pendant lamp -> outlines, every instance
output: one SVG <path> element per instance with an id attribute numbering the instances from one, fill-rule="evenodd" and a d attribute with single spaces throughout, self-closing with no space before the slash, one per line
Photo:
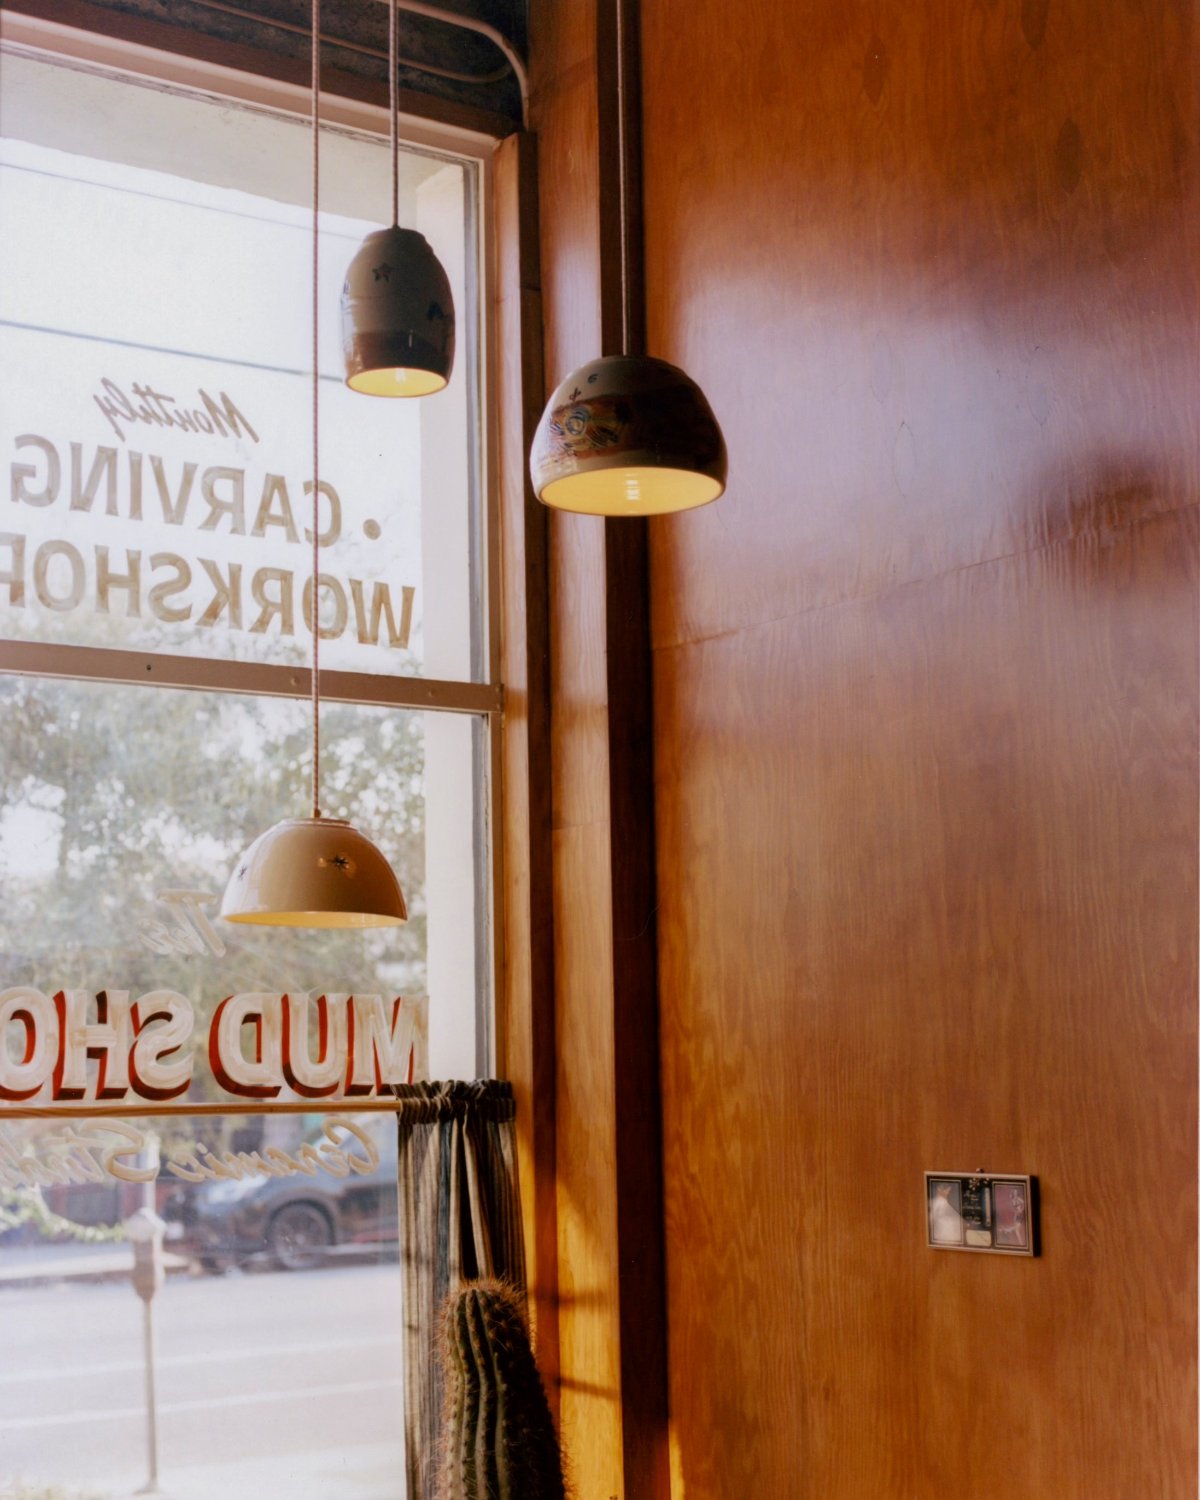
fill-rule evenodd
<path id="1" fill-rule="evenodd" d="M 701 389 L 684 371 L 660 359 L 623 354 L 597 359 L 569 374 L 551 397 L 535 433 L 531 453 L 531 476 L 539 499 L 548 506 L 572 512 L 608 516 L 649 516 L 696 508 L 717 499 L 726 487 L 727 459 L 721 430 Z"/>
<path id="2" fill-rule="evenodd" d="M 618 127 L 621 336 L 621 352 L 593 360 L 570 373 L 552 394 L 534 434 L 529 467 L 535 492 L 545 505 L 566 511 L 603 516 L 651 516 L 695 508 L 713 502 L 724 492 L 727 476 L 727 456 L 721 429 L 700 387 L 681 368 L 632 350 L 634 310 L 630 280 L 630 179 L 635 166 L 630 145 L 636 135 L 632 90 L 627 87 L 627 47 L 637 28 L 627 19 L 625 0 L 616 0 L 617 106 Z"/>
<path id="3" fill-rule="evenodd" d="M 455 344 L 455 318 L 452 293 L 445 271 L 421 232 L 399 226 L 399 164 L 397 80 L 398 8 L 394 0 L 389 0 L 389 80 L 392 181 L 392 226 L 368 234 L 349 266 L 343 287 L 341 309 L 347 384 L 357 392 L 382 397 L 420 397 L 445 388 L 452 372 Z"/>
<path id="4" fill-rule="evenodd" d="M 321 816 L 319 792 L 320 712 L 319 673 L 320 630 L 319 611 L 319 366 L 318 319 L 319 175 L 319 0 L 312 0 L 312 521 L 312 806 L 311 817 L 281 821 L 255 840 L 240 858 L 224 892 L 220 915 L 230 922 L 275 926 L 319 928 L 360 928 L 398 925 L 407 919 L 406 905 L 398 880 L 380 849 L 347 821 Z"/>

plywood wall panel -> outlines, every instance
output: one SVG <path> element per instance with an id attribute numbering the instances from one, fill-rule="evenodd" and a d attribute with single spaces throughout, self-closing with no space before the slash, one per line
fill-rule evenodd
<path id="1" fill-rule="evenodd" d="M 1194 6 L 1091 5 L 1084 0 L 924 0 L 905 6 L 695 2 L 642 7 L 648 346 L 699 378 L 726 428 L 733 477 L 726 499 L 700 513 L 651 523 L 659 931 L 673 1480 L 676 1500 L 779 1494 L 791 1500 L 1022 1494 L 1043 1500 L 1196 1495 L 1195 1286 L 1198 680 L 1197 43 Z M 618 1348 L 619 1256 L 603 1215 L 615 1200 L 611 890 L 622 860 L 609 820 L 605 551 L 598 525 L 557 517 L 550 528 L 563 1426 L 582 1445 L 581 1492 L 623 1499 Z M 534 3 L 548 382 L 594 353 L 601 342 L 594 5 Z M 979 1165 L 1041 1176 L 1045 1255 L 1035 1264 L 931 1252 L 923 1244 L 921 1172 Z"/>
<path id="2" fill-rule="evenodd" d="M 902 7 L 794 3 L 694 6 L 681 26 L 668 6 L 646 6 L 645 155 L 650 348 L 697 373 L 728 432 L 733 476 L 725 504 L 669 526 L 672 589 L 659 589 L 659 639 L 691 639 L 923 578 L 1095 527 L 1107 509 L 1153 511 L 1187 503 L 1196 492 L 1196 458 L 1178 440 L 1194 419 L 1195 341 L 1185 316 L 1197 298 L 1196 257 L 1178 253 L 1195 194 L 1192 6 L 1141 8 L 1060 0 L 1040 7 L 931 0 Z M 1130 329 L 1154 339 L 1153 360 L 1130 358 Z"/>
<path id="3" fill-rule="evenodd" d="M 612 1013 L 611 910 L 608 895 L 609 855 L 606 825 L 594 823 L 555 831 L 558 1031 L 561 1040 L 558 1076 L 558 1206 L 561 1367 L 561 1430 L 572 1467 L 591 1493 L 622 1494 L 621 1388 L 619 1371 L 617 1227 L 615 1217 L 615 1133 L 611 1107 L 614 1048 Z"/>
<path id="4" fill-rule="evenodd" d="M 542 271 L 545 306 L 545 375 L 548 394 L 569 370 L 595 356 L 600 340 L 596 134 L 595 78 L 574 68 L 545 95 L 536 96 L 539 143 L 539 168 L 542 232 Z"/>
<path id="5" fill-rule="evenodd" d="M 501 760 L 500 820 L 496 867 L 503 891 L 496 1026 L 497 1072 L 513 1082 L 518 1122 L 518 1161 L 530 1298 L 539 1364 L 554 1399 L 557 1393 L 557 1268 L 553 893 L 551 786 L 546 770 L 550 753 L 550 705 L 547 517 L 532 495 L 527 472 L 527 446 L 542 405 L 542 330 L 537 214 L 536 148 L 533 136 L 522 133 L 503 140 L 495 153 L 493 184 L 497 233 L 495 333 L 498 352 L 496 446 L 501 623 L 500 641 L 505 707 L 500 726 Z"/>
<path id="6" fill-rule="evenodd" d="M 659 656 L 659 858 L 666 871 L 660 914 L 676 1492 L 704 1499 L 742 1492 L 827 1496 L 992 1494 L 1001 1449 L 1006 1486 L 1036 1496 L 1189 1495 L 1194 1478 L 1195 911 L 1195 848 L 1197 512 L 1146 522 L 1105 547 L 1049 549 L 944 578 L 929 590 L 817 612 Z M 1036 1171 L 1045 1185 L 1045 1256 L 1027 1263 L 935 1253 L 923 1247 L 921 1172 L 936 1166 Z"/>
<path id="7" fill-rule="evenodd" d="M 729 495 L 705 512 L 651 524 L 656 693 L 660 964 L 674 1485 L 677 1500 L 778 1493 L 793 1500 L 1021 1493 L 1048 1500 L 1195 1496 L 1198 428 L 1195 7 L 928 1 L 906 6 L 696 2 L 683 26 L 668 6 L 643 8 L 645 215 L 649 347 L 699 378 L 724 424 L 732 463 Z M 937 1166 L 1036 1171 L 1044 1184 L 1045 1256 L 1033 1265 L 933 1252 L 923 1246 L 920 1173 Z"/>
<path id="8" fill-rule="evenodd" d="M 608 767 L 609 712 L 605 648 L 605 547 L 602 521 L 550 513 L 548 562 L 552 724 L 549 774 L 552 796 L 555 953 L 559 1405 L 562 1435 L 580 1494 L 624 1495 L 616 1142 L 611 830 Z M 537 39 L 532 61 L 534 119 L 538 135 L 546 396 L 568 370 L 595 355 L 600 338 L 596 21 L 593 0 L 535 0 L 530 22 Z"/>

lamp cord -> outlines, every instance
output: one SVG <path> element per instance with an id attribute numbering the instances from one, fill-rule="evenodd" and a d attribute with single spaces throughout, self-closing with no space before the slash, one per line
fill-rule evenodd
<path id="1" fill-rule="evenodd" d="M 397 81 L 399 38 L 399 9 L 394 0 L 389 0 L 389 105 L 391 140 L 392 197 L 392 217 L 393 227 L 398 227 L 399 177 L 398 165 L 399 150 L 398 127 L 398 90 Z"/>
<path id="2" fill-rule="evenodd" d="M 320 62 L 320 0 L 312 0 L 312 318 L 312 536 L 311 615 L 312 647 L 311 694 L 312 708 L 312 817 L 320 818 L 320 705 L 319 682 L 320 626 L 319 612 L 319 328 L 319 197 L 320 175 L 319 126 Z"/>

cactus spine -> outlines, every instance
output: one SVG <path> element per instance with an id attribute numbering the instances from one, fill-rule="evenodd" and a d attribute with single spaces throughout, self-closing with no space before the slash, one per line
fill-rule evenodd
<path id="1" fill-rule="evenodd" d="M 545 1393 L 534 1360 L 520 1303 L 511 1288 L 493 1280 L 472 1283 L 447 1299 L 443 1325 L 443 1351 L 448 1380 L 440 1492 L 443 1500 L 566 1500 L 561 1457 Z"/>

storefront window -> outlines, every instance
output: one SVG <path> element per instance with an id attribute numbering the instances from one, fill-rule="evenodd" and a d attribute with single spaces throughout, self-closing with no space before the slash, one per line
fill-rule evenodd
<path id="1" fill-rule="evenodd" d="M 0 158 L 0 393 L 8 499 L 0 540 L 0 629 L 10 637 L 280 663 L 306 663 L 312 606 L 308 581 L 311 248 L 305 123 L 8 54 L 4 59 L 3 154 Z M 345 268 L 389 198 L 389 152 L 377 139 L 329 130 L 326 141 L 321 245 L 323 662 L 330 669 L 467 678 L 481 675 L 473 431 L 473 172 L 461 161 L 406 150 L 401 159 L 401 218 L 427 235 L 448 270 L 461 321 L 459 377 L 433 401 L 364 400 L 344 386 L 338 305 Z"/>
<path id="2" fill-rule="evenodd" d="M 345 265 L 390 203 L 387 143 L 367 132 L 328 128 L 323 138 L 321 586 L 315 607 L 309 582 L 308 141 L 305 120 L 210 95 L 156 86 L 11 48 L 0 55 L 0 734 L 0 1494 L 115 1500 L 144 1484 L 154 1463 L 167 1492 L 234 1500 L 272 1490 L 327 1500 L 392 1498 L 403 1485 L 402 1338 L 394 1118 L 378 1106 L 393 1082 L 485 1074 L 489 1057 L 489 678 L 478 332 L 478 163 L 452 151 L 404 150 L 400 220 L 423 230 L 450 273 L 459 320 L 458 364 L 448 391 L 420 402 L 372 401 L 342 386 L 338 302 Z M 345 933 L 229 925 L 216 916 L 222 888 L 247 841 L 282 817 L 304 815 L 310 747 L 306 672 L 314 625 L 323 635 L 323 811 L 351 818 L 381 846 L 402 881 L 410 916 L 401 928 Z M 156 1443 L 148 1433 L 145 1336 L 126 1225 L 143 1208 L 162 1219 L 165 1281 L 154 1300 Z M 327 1065 L 340 1035 L 343 1060 L 336 1080 Z"/>

